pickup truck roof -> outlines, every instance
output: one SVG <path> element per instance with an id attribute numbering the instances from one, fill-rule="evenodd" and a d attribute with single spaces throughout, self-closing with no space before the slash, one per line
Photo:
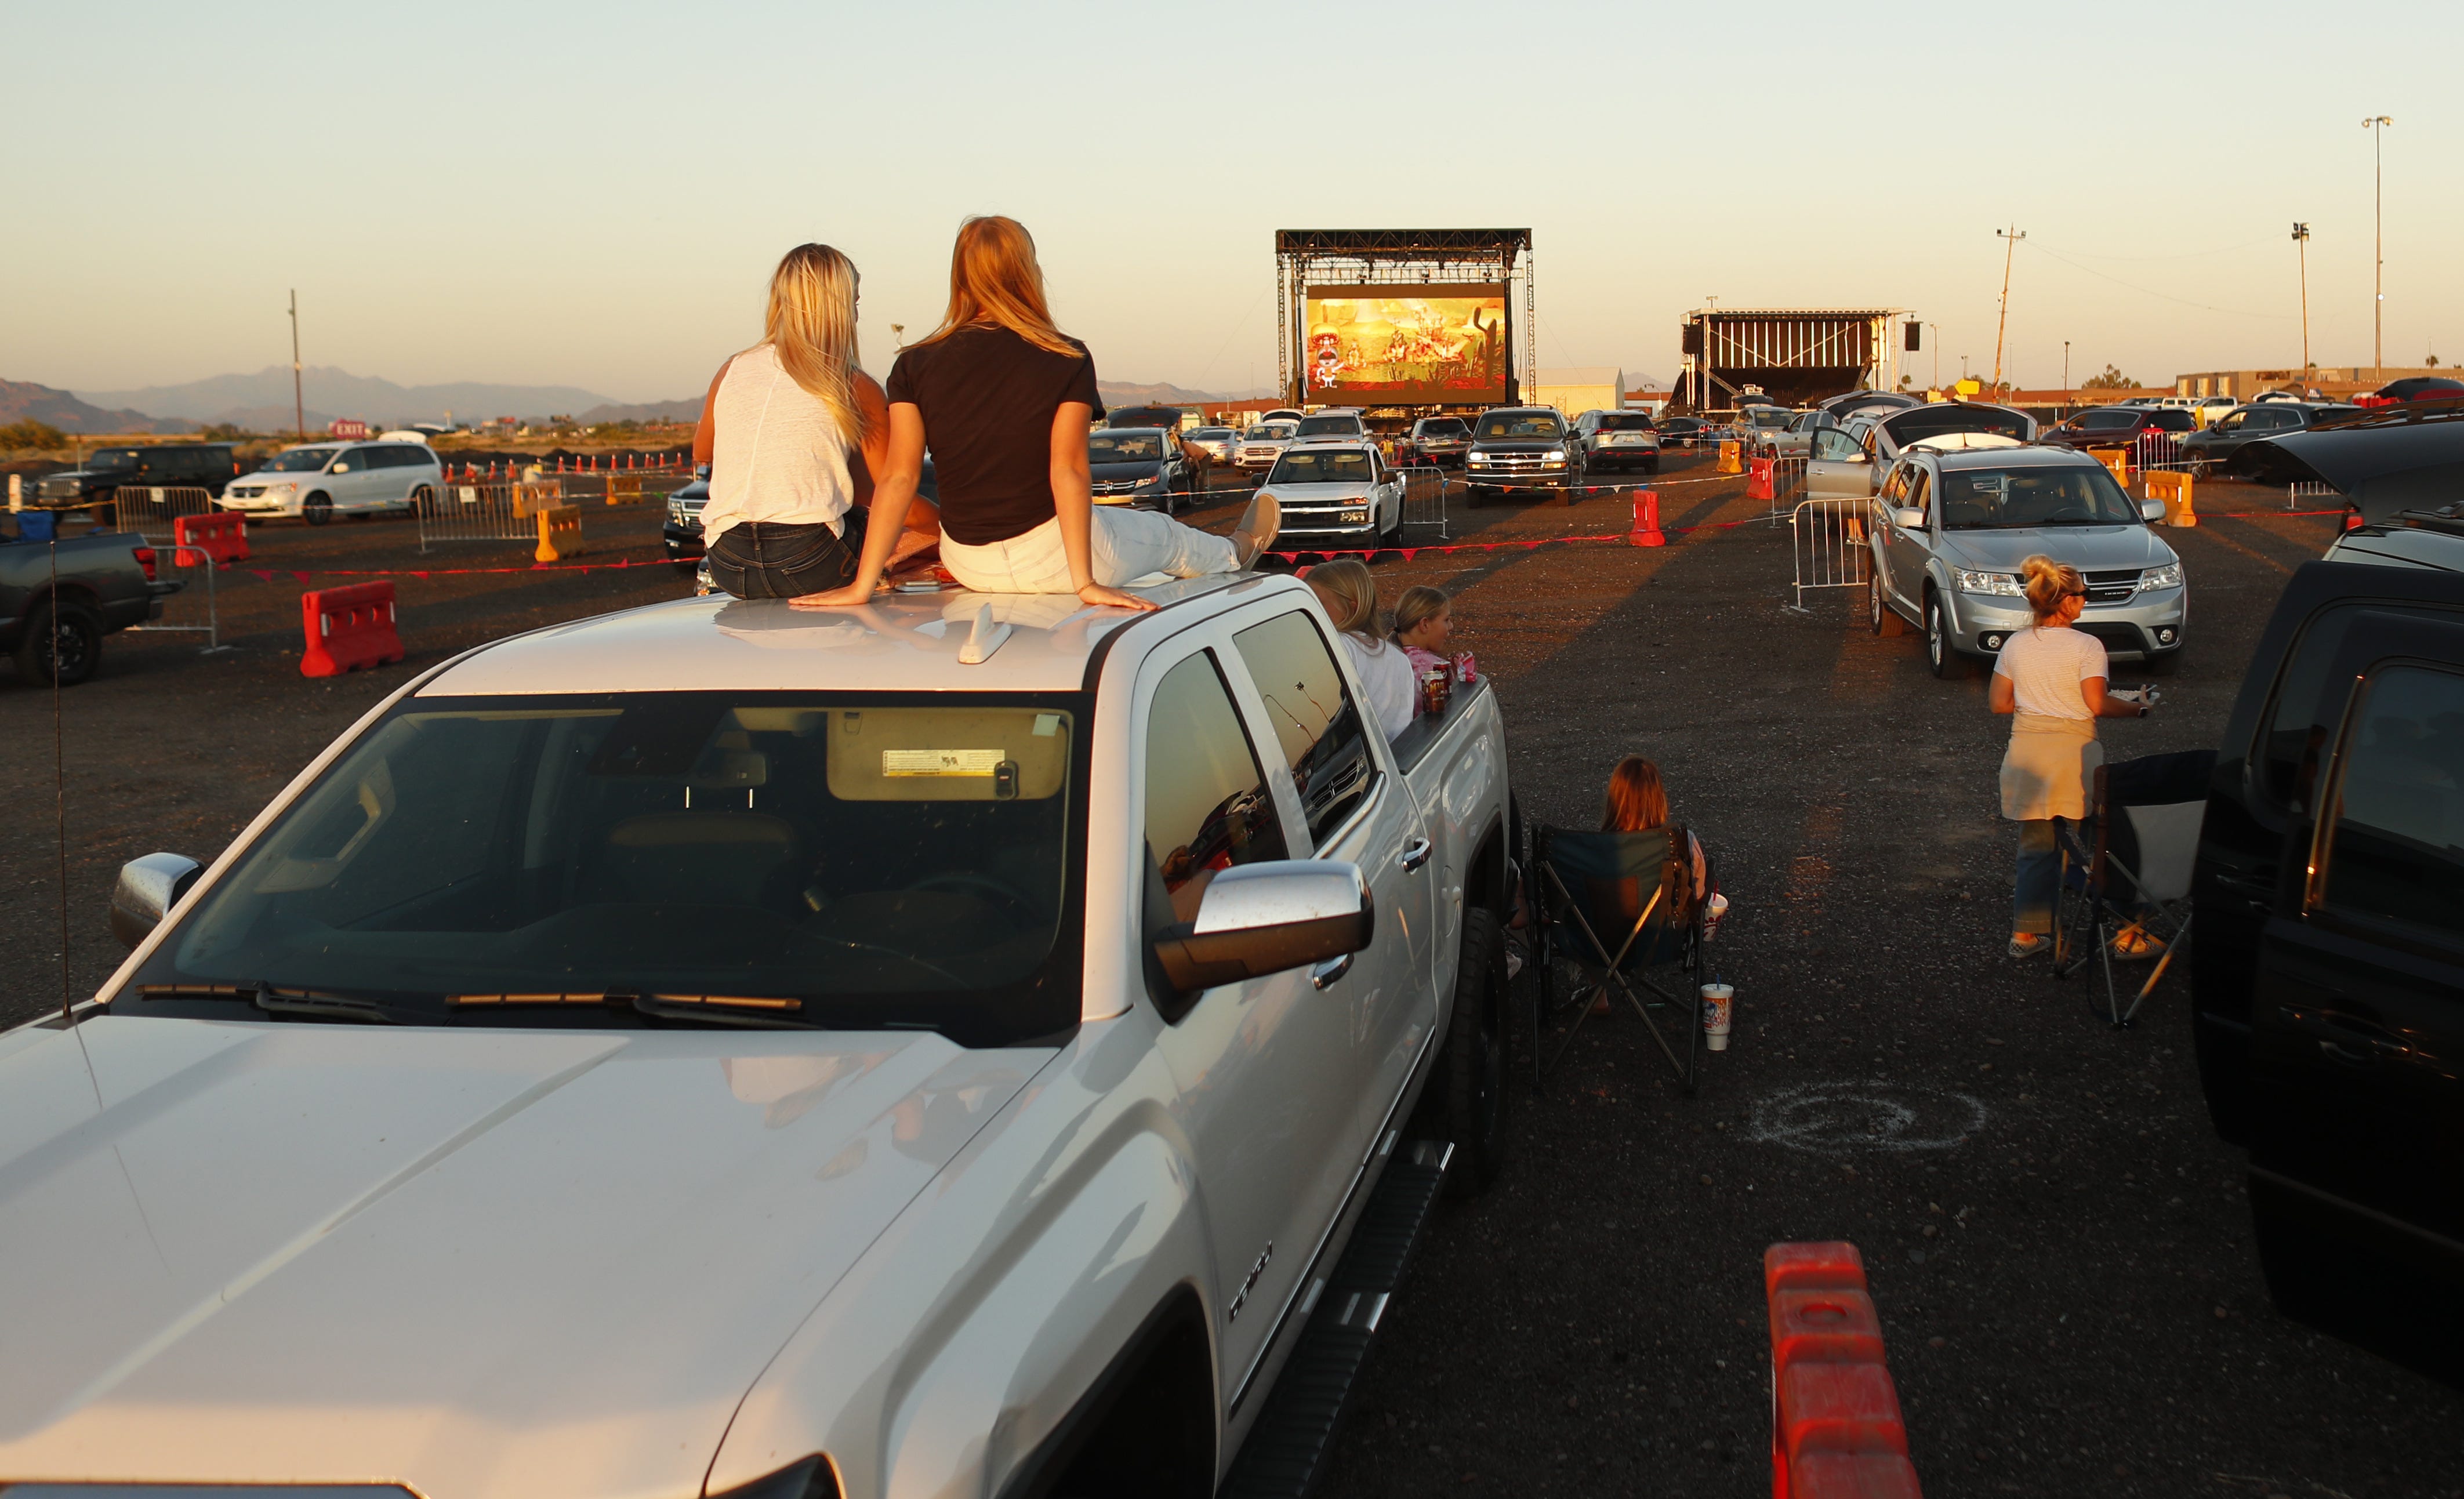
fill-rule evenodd
<path id="1" fill-rule="evenodd" d="M 422 695 L 502 695 L 539 693 L 803 690 L 861 691 L 1079 691 L 1100 660 L 1103 642 L 1125 625 L 1155 617 L 1083 606 L 1071 595 L 982 594 L 948 589 L 937 594 L 886 595 L 865 611 L 794 610 L 783 600 L 737 601 L 719 596 L 674 601 L 553 627 L 489 645 L 452 664 L 422 687 Z M 1221 574 L 1131 589 L 1165 607 L 1234 589 L 1307 591 L 1295 579 L 1252 574 Z M 987 662 L 970 666 L 957 660 L 980 609 L 1013 630 Z"/>

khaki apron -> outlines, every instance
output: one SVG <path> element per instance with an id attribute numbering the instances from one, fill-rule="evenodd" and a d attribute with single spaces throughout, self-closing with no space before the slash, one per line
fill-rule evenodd
<path id="1" fill-rule="evenodd" d="M 2104 762 L 2094 718 L 2073 719 L 2022 713 L 2014 716 L 2013 734 L 1999 775 L 2003 815 L 2010 820 L 2028 821 L 2051 818 L 2082 819 L 2090 809 L 2092 774 Z"/>

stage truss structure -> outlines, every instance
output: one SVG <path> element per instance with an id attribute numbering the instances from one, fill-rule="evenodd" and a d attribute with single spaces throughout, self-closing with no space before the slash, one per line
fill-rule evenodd
<path id="1" fill-rule="evenodd" d="M 1305 404 L 1299 365 L 1305 332 L 1301 325 L 1310 287 L 1389 285 L 1398 288 L 1492 284 L 1507 287 L 1507 405 L 1516 405 L 1536 384 L 1536 314 L 1531 231 L 1524 228 L 1436 230 L 1283 230 L 1276 232 L 1278 335 L 1278 389 L 1293 407 Z M 1520 302 L 1520 327 L 1510 310 Z"/>

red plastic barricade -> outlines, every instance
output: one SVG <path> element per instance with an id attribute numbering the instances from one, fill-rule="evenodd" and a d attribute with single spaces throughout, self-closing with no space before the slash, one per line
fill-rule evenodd
<path id="1" fill-rule="evenodd" d="M 395 585 L 390 579 L 302 593 L 301 603 L 305 646 L 301 666 L 303 675 L 314 677 L 341 675 L 349 671 L 402 661 L 406 655 L 395 624 Z"/>
<path id="2" fill-rule="evenodd" d="M 1879 1319 L 1866 1289 L 1861 1257 L 1851 1243 L 1773 1244 L 1764 1257 L 1772 1359 L 1772 1491 L 1775 1499 L 1922 1499 L 1916 1474 L 1908 1456 L 1904 1422 L 1884 1359 Z"/>
<path id="3" fill-rule="evenodd" d="M 174 517 L 173 533 L 177 565 L 197 565 L 200 560 L 226 568 L 231 562 L 250 560 L 252 555 L 247 543 L 245 518 L 237 513 L 222 512 L 207 515 Z"/>
<path id="4" fill-rule="evenodd" d="M 1768 457 L 1760 457 L 1750 460 L 1746 498 L 1769 501 L 1775 498 L 1774 475 L 1775 460 Z"/>
<path id="5" fill-rule="evenodd" d="M 1640 547 L 1655 547 L 1666 544 L 1659 518 L 1659 497 L 1655 490 L 1644 489 L 1635 493 L 1633 529 L 1627 538 L 1631 544 Z"/>

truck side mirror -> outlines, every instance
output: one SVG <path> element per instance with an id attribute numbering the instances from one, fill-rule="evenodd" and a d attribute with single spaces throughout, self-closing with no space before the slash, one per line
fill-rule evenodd
<path id="1" fill-rule="evenodd" d="M 1261 861 L 1221 871 L 1206 888 L 1195 921 L 1166 927 L 1155 941 L 1155 953 L 1170 982 L 1178 990 L 1194 991 L 1347 957 L 1367 948 L 1374 936 L 1375 911 L 1365 879 L 1355 864 L 1327 860 Z"/>
<path id="2" fill-rule="evenodd" d="M 160 924 L 164 916 L 187 893 L 203 868 L 197 861 L 170 852 L 155 852 L 128 862 L 122 867 L 112 896 L 109 920 L 113 933 L 126 947 L 134 948 Z"/>

